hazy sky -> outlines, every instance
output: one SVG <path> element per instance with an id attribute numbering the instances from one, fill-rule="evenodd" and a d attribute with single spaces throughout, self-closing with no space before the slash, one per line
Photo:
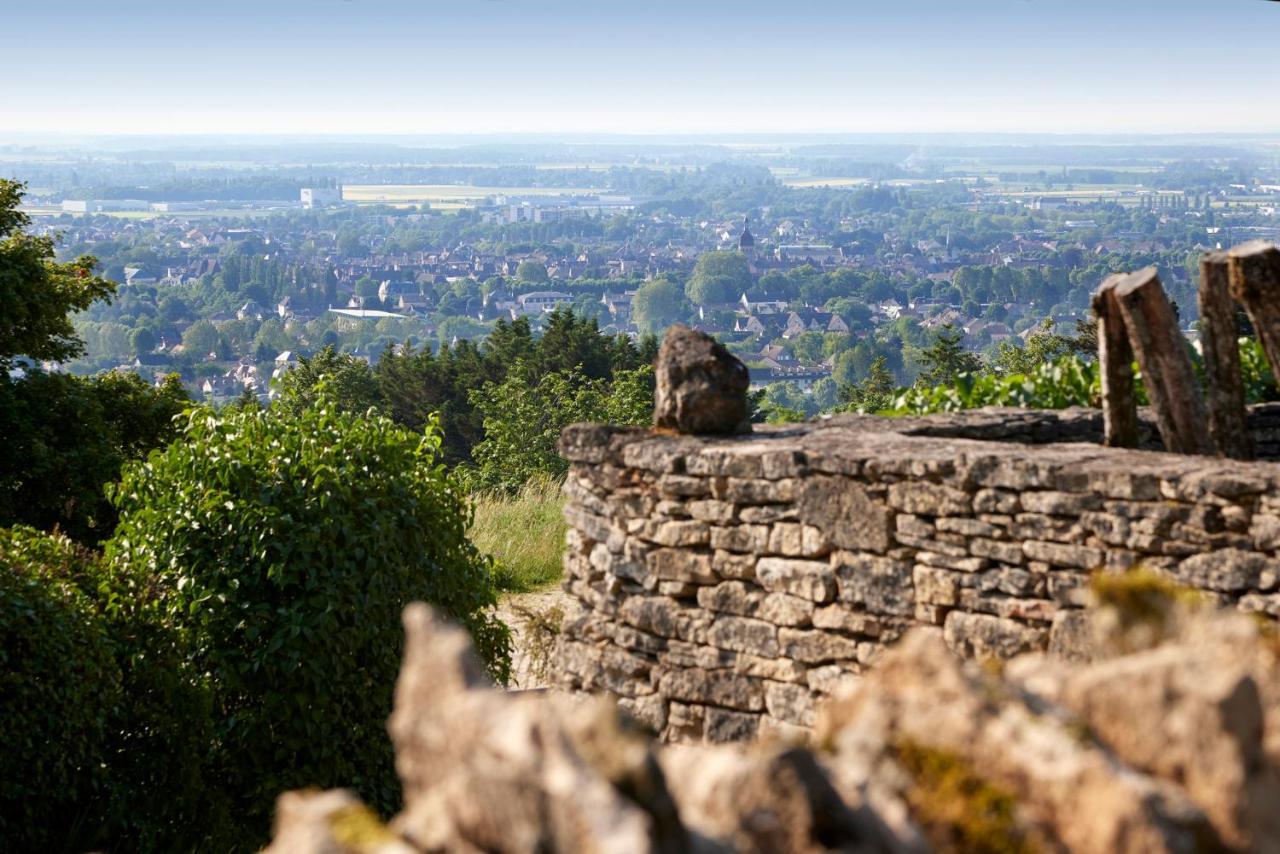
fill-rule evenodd
<path id="1" fill-rule="evenodd" d="M 1280 131 L 1280 3 L 1263 0 L 699 0 L 121 0 L 0 0 L 7 80 L 0 86 L 0 132 L 137 133 L 349 133 L 925 131 Z"/>

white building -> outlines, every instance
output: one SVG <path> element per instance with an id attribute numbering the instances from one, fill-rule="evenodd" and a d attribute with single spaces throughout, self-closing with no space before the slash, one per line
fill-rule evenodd
<path id="1" fill-rule="evenodd" d="M 309 209 L 341 204 L 343 200 L 343 193 L 341 185 L 335 188 L 302 188 L 300 192 L 300 200 L 303 207 Z"/>

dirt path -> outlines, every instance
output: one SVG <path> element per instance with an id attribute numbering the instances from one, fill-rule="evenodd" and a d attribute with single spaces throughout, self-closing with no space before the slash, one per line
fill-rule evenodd
<path id="1" fill-rule="evenodd" d="M 524 690 L 547 687 L 551 650 L 561 620 L 568 609 L 571 597 L 556 586 L 547 590 L 506 595 L 499 604 L 498 615 L 512 630 L 512 676 L 509 688 Z"/>

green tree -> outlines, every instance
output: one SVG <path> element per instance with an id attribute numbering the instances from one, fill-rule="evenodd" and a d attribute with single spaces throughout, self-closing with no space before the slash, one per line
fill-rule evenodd
<path id="1" fill-rule="evenodd" d="M 684 315 L 684 302 L 679 286 L 668 279 L 660 278 L 641 285 L 633 298 L 632 307 L 635 323 L 643 331 L 655 334 L 662 332 L 666 327 L 680 320 Z"/>
<path id="2" fill-rule="evenodd" d="M 192 403 L 177 376 L 172 374 L 156 389 L 133 373 L 108 372 L 91 378 L 34 371 L 19 380 L 0 374 L 0 434 L 7 438 L 0 446 L 0 525 L 27 524 L 47 531 L 57 528 L 81 542 L 92 545 L 110 536 L 115 526 L 115 512 L 104 493 L 106 486 L 117 480 L 123 463 L 141 458 L 176 437 L 174 418 Z"/>
<path id="3" fill-rule="evenodd" d="M 154 332 L 150 328 L 144 327 L 139 327 L 132 330 L 129 335 L 129 342 L 132 352 L 137 356 L 141 356 L 149 354 L 156 348 L 156 340 Z"/>
<path id="4" fill-rule="evenodd" d="M 83 343 L 76 335 L 70 319 L 71 313 L 84 310 L 98 300 L 111 298 L 115 291 L 115 284 L 93 274 L 97 261 L 91 256 L 82 256 L 70 262 L 60 263 L 55 260 L 54 242 L 51 238 L 29 235 L 23 230 L 31 221 L 18 209 L 25 185 L 0 178 L 0 307 L 4 308 L 0 321 L 0 372 L 6 372 L 18 356 L 37 361 L 66 361 L 84 353 Z"/>
<path id="5" fill-rule="evenodd" d="M 846 411 L 853 411 L 874 413 L 890 408 L 893 402 L 896 385 L 896 379 L 888 368 L 886 356 L 877 356 L 873 361 L 865 378 L 859 383 L 839 386 L 839 395 L 842 406 Z"/>
<path id="6" fill-rule="evenodd" d="M 1002 341 L 998 344 L 992 366 L 998 373 L 1006 375 L 1031 373 L 1037 366 L 1047 363 L 1074 352 L 1075 346 L 1073 339 L 1053 333 L 1054 326 L 1052 320 L 1046 319 L 1036 331 L 1027 337 L 1025 347 L 1009 341 Z"/>
<path id="7" fill-rule="evenodd" d="M 184 352 L 197 359 L 203 359 L 212 353 L 222 358 L 227 347 L 224 339 L 212 322 L 206 319 L 201 319 L 193 323 L 183 332 L 182 343 Z"/>
<path id="8" fill-rule="evenodd" d="M 331 347 L 326 347 L 311 357 L 300 357 L 297 363 L 274 382 L 279 396 L 274 405 L 295 414 L 315 405 L 321 398 L 345 412 L 362 413 L 381 404 L 382 400 L 378 381 L 367 362 L 351 354 L 339 353 Z"/>
<path id="9" fill-rule="evenodd" d="M 127 466 L 115 495 L 121 522 L 105 553 L 121 580 L 154 597 L 149 607 L 181 640 L 186 662 L 211 697 L 215 727 L 208 747 L 211 775 L 231 797 L 247 848 L 264 839 L 275 798 L 281 791 L 302 787 L 350 785 L 379 810 L 393 811 L 400 793 L 386 726 L 401 650 L 400 611 L 413 600 L 432 602 L 468 628 L 495 678 L 506 680 L 510 642 L 506 628 L 491 615 L 497 601 L 491 563 L 465 538 L 472 511 L 457 482 L 441 464 L 438 426 L 413 434 L 382 416 L 347 413 L 323 399 L 296 415 L 282 409 L 193 410 L 183 425 L 181 439 L 143 463 Z"/>
<path id="10" fill-rule="evenodd" d="M 647 423 L 653 415 L 652 369 L 648 368 L 616 372 L 612 385 L 607 380 L 589 378 L 576 368 L 541 375 L 529 364 L 518 363 L 501 383 L 490 382 L 471 393 L 472 402 L 483 418 L 485 438 L 473 449 L 478 487 L 512 493 L 536 476 L 564 477 L 568 463 L 558 454 L 557 443 L 562 429 L 569 424 L 582 421 L 608 421 L 612 423 Z"/>
<path id="11" fill-rule="evenodd" d="M 951 324 L 945 324 L 937 334 L 934 340 L 923 352 L 921 358 L 924 369 L 917 380 L 918 384 L 926 387 L 942 385 L 951 385 L 959 375 L 976 373 L 982 368 L 981 361 L 977 355 L 964 349 L 963 344 L 963 334 L 954 330 Z"/>
<path id="12" fill-rule="evenodd" d="M 516 271 L 516 279 L 523 283 L 543 284 L 549 281 L 549 276 L 545 265 L 533 259 L 526 259 L 518 264 Z"/>
<path id="13" fill-rule="evenodd" d="M 714 305 L 734 302 L 743 292 L 750 289 L 753 283 L 748 261 L 744 255 L 738 252 L 710 252 L 700 255 L 686 287 L 686 294 L 689 300 L 696 305 Z"/>

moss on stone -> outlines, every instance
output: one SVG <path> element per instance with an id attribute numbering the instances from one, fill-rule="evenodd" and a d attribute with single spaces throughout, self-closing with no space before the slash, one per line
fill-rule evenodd
<path id="1" fill-rule="evenodd" d="M 1016 801 L 1010 793 L 978 775 L 966 760 L 952 753 L 902 740 L 894 745 L 894 754 L 915 784 L 905 795 L 915 819 L 919 822 L 932 845 L 940 852 L 972 852 L 976 854 L 1007 854 L 1011 852 L 1031 852 L 1037 849 L 1016 817 Z"/>
<path id="2" fill-rule="evenodd" d="M 329 826 L 334 840 L 345 849 L 361 852 L 371 852 L 387 843 L 399 841 L 398 837 L 387 828 L 373 811 L 365 805 L 357 803 L 342 808 L 334 812 L 329 818 Z"/>
<path id="3" fill-rule="evenodd" d="M 1124 628 L 1147 626 L 1160 630 L 1166 626 L 1179 605 L 1193 604 L 1200 599 L 1197 593 L 1181 586 L 1159 573 L 1139 566 L 1124 573 L 1095 572 L 1090 581 L 1090 589 L 1097 607 L 1113 608 Z"/>

